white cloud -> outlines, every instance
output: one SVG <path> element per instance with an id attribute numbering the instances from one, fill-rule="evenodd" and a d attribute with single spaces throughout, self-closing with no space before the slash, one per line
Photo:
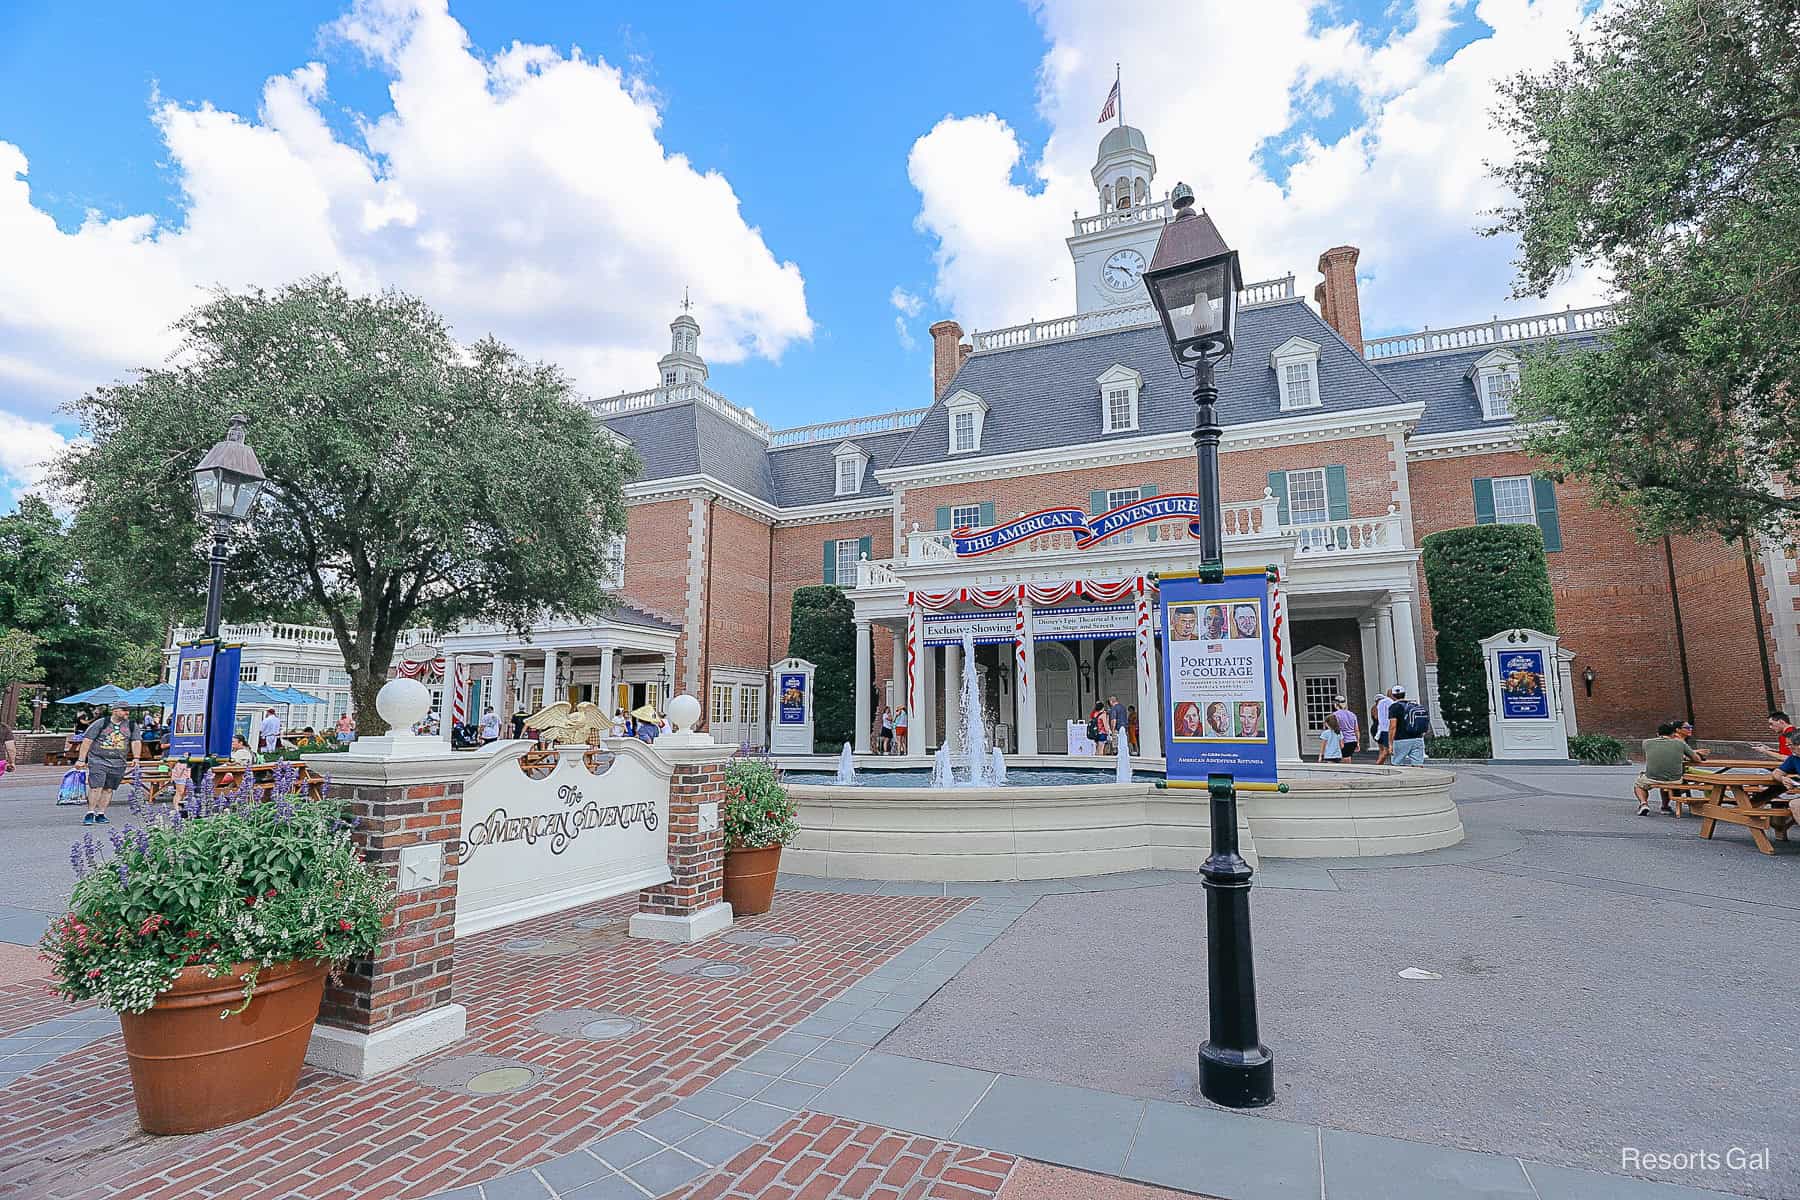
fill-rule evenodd
<path id="1" fill-rule="evenodd" d="M 0 512 L 10 512 L 19 494 L 36 489 L 43 480 L 51 459 L 68 445 L 68 441 L 48 423 L 29 420 L 0 409 L 0 502 Z"/>
<path id="2" fill-rule="evenodd" d="M 917 340 L 912 334 L 903 316 L 897 315 L 894 319 L 897 338 L 902 348 L 909 352 L 917 348 Z"/>
<path id="3" fill-rule="evenodd" d="M 1512 244 L 1474 232 L 1503 198 L 1484 163 L 1506 159 L 1511 147 L 1489 124 L 1495 79 L 1564 57 L 1570 32 L 1584 27 L 1584 0 L 1479 0 L 1472 11 L 1491 30 L 1434 66 L 1455 21 L 1467 16 L 1467 0 L 1417 0 L 1401 9 L 1401 27 L 1379 42 L 1357 23 L 1314 25 L 1311 0 L 1268 0 L 1258 5 L 1098 6 L 1075 0 L 1043 0 L 1036 10 L 1050 44 L 1040 66 L 1039 111 L 1052 129 L 1038 157 L 1029 161 L 1014 129 L 996 113 L 945 117 L 913 144 L 907 168 L 922 202 L 916 225 L 936 241 L 934 299 L 967 327 L 987 328 L 1072 312 L 1074 291 L 1064 244 L 1072 212 L 1093 213 L 1098 204 L 1088 172 L 1104 129 L 1094 122 L 1118 61 L 1124 63 L 1124 118 L 1143 130 L 1156 159 L 1158 192 L 1186 179 L 1242 257 L 1250 280 L 1296 273 L 1298 289 L 1310 296 L 1320 251 L 1346 242 L 1361 247 L 1364 329 L 1455 324 L 1505 312 L 1595 302 L 1602 292 L 1596 277 L 1583 274 L 1545 301 L 1510 302 Z M 1305 130 L 1339 88 L 1355 97 L 1354 125 L 1341 138 L 1323 144 Z M 1296 155 L 1284 186 L 1274 182 L 1260 160 L 1271 147 Z"/>
<path id="4" fill-rule="evenodd" d="M 168 326 L 212 286 L 278 286 L 309 272 L 336 271 L 355 289 L 395 286 L 418 293 L 447 315 L 464 341 L 492 332 L 528 354 L 557 361 L 595 393 L 648 386 L 681 290 L 691 284 L 711 360 L 773 357 L 812 332 L 801 271 L 773 254 L 722 174 L 701 170 L 662 144 L 654 91 L 603 60 L 519 42 L 488 58 L 477 54 L 442 0 L 360 0 L 332 31 L 388 74 L 393 112 L 357 118 L 361 136 L 346 142 L 325 122 L 329 77 L 316 61 L 267 80 L 254 117 L 159 99 L 153 115 L 182 195 L 182 218 L 168 225 L 144 214 L 110 220 L 91 213 L 78 230 L 65 234 L 31 200 L 24 152 L 1 140 L 0 144 L 0 404 L 39 413 L 133 367 L 159 362 L 174 348 Z"/>
<path id="5" fill-rule="evenodd" d="M 924 303 L 923 299 L 901 287 L 896 285 L 890 295 L 890 303 L 906 317 L 917 317 L 922 310 Z"/>

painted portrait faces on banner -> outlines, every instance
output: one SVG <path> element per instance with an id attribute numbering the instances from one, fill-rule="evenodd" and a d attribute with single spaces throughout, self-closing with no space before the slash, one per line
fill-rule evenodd
<path id="1" fill-rule="evenodd" d="M 1227 575 L 1223 583 L 1205 584 L 1194 578 L 1163 577 L 1158 584 L 1163 619 L 1168 741 L 1167 772 L 1169 779 L 1203 780 L 1210 774 L 1230 773 L 1241 781 L 1276 781 L 1274 734 L 1271 727 L 1272 702 L 1268 580 L 1264 571 Z"/>

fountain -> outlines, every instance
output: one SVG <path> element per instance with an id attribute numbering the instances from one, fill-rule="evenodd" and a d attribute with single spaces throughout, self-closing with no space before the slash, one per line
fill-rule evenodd
<path id="1" fill-rule="evenodd" d="M 843 744 L 839 758 L 835 782 L 839 784 L 853 784 L 857 782 L 854 765 L 853 748 L 851 743 L 847 742 Z"/>
<path id="2" fill-rule="evenodd" d="M 949 788 L 955 786 L 948 745 L 940 745 L 934 755 L 930 781 L 930 786 L 934 788 Z"/>
<path id="3" fill-rule="evenodd" d="M 982 708 L 973 637 L 971 633 L 964 633 L 962 649 L 962 675 L 960 697 L 963 748 L 967 757 L 967 779 L 959 781 L 968 786 L 995 786 L 999 781 L 995 776 L 995 760 L 987 744 L 987 724 Z"/>
<path id="4" fill-rule="evenodd" d="M 1116 769 L 1116 782 L 1123 784 L 1132 783 L 1132 769 L 1127 738 L 1122 730 L 1118 736 L 1118 747 Z"/>
<path id="5" fill-rule="evenodd" d="M 994 784 L 1004 785 L 1007 781 L 1007 770 L 1002 752 L 998 747 L 994 747 L 991 752 L 991 770 Z"/>

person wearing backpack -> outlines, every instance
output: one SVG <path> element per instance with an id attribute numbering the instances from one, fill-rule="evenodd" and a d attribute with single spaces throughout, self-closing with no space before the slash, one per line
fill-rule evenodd
<path id="1" fill-rule="evenodd" d="M 1395 686 L 1391 691 L 1392 702 L 1388 710 L 1388 743 L 1391 755 L 1389 764 L 1399 766 L 1425 766 L 1424 738 L 1430 727 L 1428 710 L 1422 705 L 1408 700 L 1404 687 Z"/>

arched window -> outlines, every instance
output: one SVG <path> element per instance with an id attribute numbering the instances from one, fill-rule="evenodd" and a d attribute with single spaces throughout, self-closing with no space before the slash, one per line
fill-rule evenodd
<path id="1" fill-rule="evenodd" d="M 1115 189 L 1115 193 L 1118 198 L 1118 206 L 1121 210 L 1131 207 L 1131 183 L 1129 177 L 1122 176 L 1118 179 Z"/>
<path id="2" fill-rule="evenodd" d="M 1136 203 L 1141 205 L 1148 200 L 1148 186 L 1145 178 L 1139 177 L 1134 182 L 1133 194 Z"/>
<path id="3" fill-rule="evenodd" d="M 1106 185 L 1101 188 L 1102 209 L 1107 210 L 1112 207 L 1112 200 L 1113 194 L 1111 185 Z"/>

